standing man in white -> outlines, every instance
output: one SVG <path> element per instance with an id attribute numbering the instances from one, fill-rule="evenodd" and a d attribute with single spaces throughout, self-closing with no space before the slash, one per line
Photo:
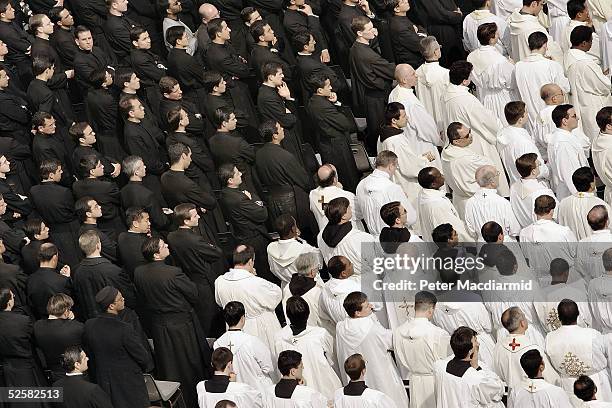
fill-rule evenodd
<path id="1" fill-rule="evenodd" d="M 486 23 L 496 23 L 500 36 L 507 30 L 507 24 L 505 19 L 499 14 L 495 14 L 490 11 L 492 0 L 472 0 L 472 4 L 476 9 L 471 13 L 466 16 L 463 22 L 463 43 L 466 51 L 471 52 L 477 49 L 481 46 L 477 36 L 477 31 L 480 26 Z M 510 44 L 503 44 L 499 37 L 498 41 L 493 45 L 502 55 L 509 56 Z"/>
<path id="2" fill-rule="evenodd" d="M 421 40 L 421 52 L 426 62 L 416 70 L 417 79 L 416 90 L 417 95 L 424 105 L 426 109 L 433 117 L 436 123 L 439 135 L 443 138 L 446 130 L 444 108 L 441 102 L 444 94 L 449 83 L 449 70 L 440 66 L 438 61 L 441 57 L 441 47 L 434 36 L 429 36 Z"/>
<path id="3" fill-rule="evenodd" d="M 600 179 L 605 184 L 604 199 L 608 205 L 612 204 L 612 105 L 601 109 L 596 116 L 596 121 L 600 132 L 593 141 L 591 150 L 594 167 Z"/>
<path id="4" fill-rule="evenodd" d="M 592 28 L 593 26 L 588 6 L 585 0 L 569 0 L 567 3 L 568 14 L 571 19 L 564 29 L 562 37 L 559 43 L 564 54 L 569 50 L 571 46 L 570 37 L 573 30 L 578 26 L 586 26 Z M 598 65 L 601 65 L 602 61 L 601 45 L 600 42 L 601 38 L 595 31 L 593 34 L 593 43 L 591 49 L 586 52 L 595 59 Z"/>
<path id="5" fill-rule="evenodd" d="M 370 408 L 395 408 L 400 407 L 390 397 L 383 393 L 367 386 L 365 380 L 367 371 L 366 366 L 366 362 L 361 354 L 353 354 L 347 358 L 343 365 L 344 371 L 350 379 L 349 383 L 344 387 L 337 390 L 335 394 L 334 405 L 337 408 L 363 408 L 364 406 Z"/>

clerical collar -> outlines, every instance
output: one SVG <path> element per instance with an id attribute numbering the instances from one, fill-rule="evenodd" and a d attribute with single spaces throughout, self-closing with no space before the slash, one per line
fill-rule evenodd
<path id="1" fill-rule="evenodd" d="M 309 56 L 314 55 L 312 53 L 298 52 L 298 55 L 307 56 Z"/>
<path id="2" fill-rule="evenodd" d="M 213 393 L 222 393 L 226 392 L 230 381 L 230 377 L 226 375 L 221 375 L 215 374 L 208 380 L 204 382 L 206 392 Z"/>
<path id="3" fill-rule="evenodd" d="M 344 395 L 353 396 L 361 396 L 366 389 L 368 388 L 365 383 L 365 381 L 350 381 L 347 386 L 344 387 L 343 391 Z"/>
<path id="4" fill-rule="evenodd" d="M 242 330 L 243 329 L 237 328 L 229 328 L 228 331 L 241 332 Z"/>
<path id="5" fill-rule="evenodd" d="M 461 360 L 455 357 L 448 362 L 446 368 L 446 372 L 457 377 L 462 377 L 465 373 L 471 366 L 470 361 Z M 479 366 L 476 370 L 482 370 Z"/>
<path id="6" fill-rule="evenodd" d="M 68 373 L 64 374 L 68 377 L 75 376 L 81 376 L 84 374 L 81 372 L 77 372 L 73 373 Z"/>
<path id="7" fill-rule="evenodd" d="M 299 385 L 297 379 L 282 379 L 275 385 L 275 396 L 279 398 L 286 399 L 290 399 L 295 389 Z"/>

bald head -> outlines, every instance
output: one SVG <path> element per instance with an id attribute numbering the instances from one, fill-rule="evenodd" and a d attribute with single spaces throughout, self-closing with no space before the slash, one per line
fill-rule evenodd
<path id="1" fill-rule="evenodd" d="M 519 307 L 514 306 L 504 311 L 501 317 L 501 321 L 503 326 L 508 332 L 512 334 L 518 331 L 521 327 L 521 322 L 526 320 L 525 316 Z"/>
<path id="2" fill-rule="evenodd" d="M 395 78 L 398 82 L 398 83 L 407 87 L 415 87 L 417 80 L 416 73 L 412 66 L 408 64 L 400 64 L 396 66 L 395 73 Z"/>
<path id="3" fill-rule="evenodd" d="M 608 212 L 605 206 L 601 205 L 596 205 L 588 212 L 587 216 L 587 220 L 589 224 L 593 231 L 603 230 L 603 229 L 607 228 L 608 224 Z"/>
<path id="4" fill-rule="evenodd" d="M 498 180 L 498 175 L 499 173 L 495 167 L 491 165 L 486 165 L 478 168 L 475 173 L 475 179 L 477 183 L 480 187 L 487 188 L 497 188 Z"/>
<path id="5" fill-rule="evenodd" d="M 198 11 L 200 16 L 203 20 L 206 23 L 215 18 L 219 18 L 220 16 L 218 9 L 213 5 L 209 3 L 205 3 L 200 6 Z"/>
<path id="6" fill-rule="evenodd" d="M 319 182 L 319 186 L 323 187 L 327 187 L 335 184 L 337 174 L 334 166 L 330 164 L 324 164 L 318 169 L 317 174 L 317 178 Z"/>
<path id="7" fill-rule="evenodd" d="M 563 91 L 557 84 L 551 83 L 542 86 L 540 94 L 542 100 L 548 105 L 553 105 L 553 98 L 563 96 Z"/>

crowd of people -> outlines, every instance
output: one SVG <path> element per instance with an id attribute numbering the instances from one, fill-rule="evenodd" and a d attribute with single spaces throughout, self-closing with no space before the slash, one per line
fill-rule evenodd
<path id="1" fill-rule="evenodd" d="M 506 407 L 515 408 L 612 407 L 612 235 L 609 220 L 612 202 L 612 1 L 601 0 L 285 0 L 0 0 L 0 386 L 18 391 L 50 386 L 62 393 L 9 394 L 0 407 L 137 408 L 168 404 L 189 408 L 382 407 L 439 408 Z M 420 251 L 452 263 L 416 272 L 394 268 L 373 272 L 378 256 L 415 256 Z M 400 292 L 373 290 L 369 283 L 376 278 L 389 286 L 411 276 L 445 285 Z M 480 289 L 446 290 L 462 283 L 509 283 L 528 280 L 529 293 Z M 467 259 L 478 259 L 482 268 L 464 268 Z"/>

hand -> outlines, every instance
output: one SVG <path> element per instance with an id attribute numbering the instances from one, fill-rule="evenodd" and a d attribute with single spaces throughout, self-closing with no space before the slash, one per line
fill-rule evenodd
<path id="1" fill-rule="evenodd" d="M 330 97 L 329 95 L 328 100 L 332 103 L 336 103 L 337 99 L 337 94 L 335 92 L 331 92 Z"/>
<path id="2" fill-rule="evenodd" d="M 287 99 L 291 98 L 291 94 L 289 89 L 286 83 L 284 82 L 283 81 L 282 85 L 277 88 L 278 89 L 278 93 L 282 98 Z"/>
<path id="3" fill-rule="evenodd" d="M 74 78 L 74 75 L 75 73 L 73 69 L 65 71 L 65 74 L 68 79 Z"/>
<path id="4" fill-rule="evenodd" d="M 201 210 L 202 214 L 204 214 L 208 211 L 204 208 L 200 207 L 200 212 Z"/>
<path id="5" fill-rule="evenodd" d="M 111 172 L 111 177 L 115 178 L 116 177 L 120 175 L 121 171 L 121 165 L 118 163 L 111 163 L 114 169 L 112 173 Z"/>
<path id="6" fill-rule="evenodd" d="M 430 151 L 423 154 L 421 155 L 424 157 L 430 162 L 431 162 L 435 160 L 435 158 L 434 154 Z"/>
<path id="7" fill-rule="evenodd" d="M 250 199 L 252 199 L 252 196 L 250 192 L 246 190 L 243 190 L 243 193 Z"/>
<path id="8" fill-rule="evenodd" d="M 338 181 L 336 184 L 337 187 L 341 189 L 343 189 L 343 184 L 342 186 L 341 182 Z"/>
<path id="9" fill-rule="evenodd" d="M 240 61 L 246 64 L 249 62 L 243 57 L 239 55 L 238 57 Z"/>
<path id="10" fill-rule="evenodd" d="M 368 4 L 367 0 L 359 0 L 358 7 L 359 7 L 368 15 L 372 14 L 371 13 L 369 6 L 369 2 Z"/>
<path id="11" fill-rule="evenodd" d="M 75 316 L 72 310 L 71 309 L 68 316 L 68 320 L 74 320 Z"/>
<path id="12" fill-rule="evenodd" d="M 420 32 L 419 31 L 417 26 L 415 25 L 413 25 L 413 28 L 415 32 L 416 33 Z"/>
<path id="13" fill-rule="evenodd" d="M 314 15 L 314 14 L 310 5 L 306 4 L 305 4 L 301 7 L 303 8 L 298 8 L 298 12 L 299 11 L 307 15 L 307 16 L 311 16 Z"/>
<path id="14" fill-rule="evenodd" d="M 472 349 L 472 353 L 470 363 L 471 366 L 476 369 L 479 366 L 478 359 L 479 345 L 477 345 Z"/>
<path id="15" fill-rule="evenodd" d="M 21 214 L 19 213 L 15 213 L 17 212 L 13 213 L 13 217 L 14 219 L 18 219 L 21 218 Z"/>
<path id="16" fill-rule="evenodd" d="M 70 277 L 71 276 L 71 272 L 70 267 L 69 265 L 65 265 L 61 268 L 60 273 L 60 274 L 66 277 Z"/>
<path id="17" fill-rule="evenodd" d="M 276 44 L 278 43 L 278 40 L 276 36 L 274 36 L 271 42 L 273 47 L 277 45 Z"/>
<path id="18" fill-rule="evenodd" d="M 31 53 L 31 46 L 29 46 L 26 51 L 25 53 L 26 55 L 30 55 Z"/>
<path id="19" fill-rule="evenodd" d="M 322 63 L 329 63 L 331 60 L 329 52 L 326 48 L 325 50 L 322 50 L 320 57 L 320 59 Z"/>
<path id="20" fill-rule="evenodd" d="M 232 371 L 229 375 L 229 381 L 234 382 L 236 382 L 237 377 L 235 373 L 233 372 Z"/>

